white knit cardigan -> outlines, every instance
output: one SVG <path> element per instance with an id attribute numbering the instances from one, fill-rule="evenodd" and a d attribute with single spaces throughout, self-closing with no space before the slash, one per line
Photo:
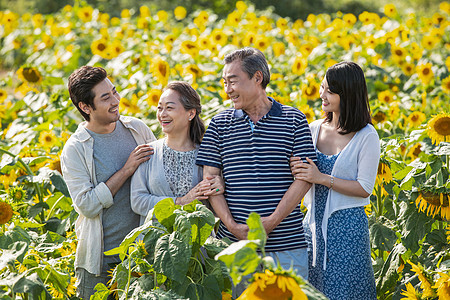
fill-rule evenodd
<path id="1" fill-rule="evenodd" d="M 340 153 L 336 161 L 332 170 L 331 175 L 337 178 L 348 180 L 355 180 L 359 182 L 362 187 L 367 193 L 371 194 L 375 184 L 380 156 L 380 148 L 379 137 L 376 131 L 372 125 L 368 124 L 363 128 L 357 132 Z M 330 189 L 328 193 L 323 219 L 321 226 L 325 244 L 325 249 L 327 245 L 327 229 L 328 221 L 333 212 L 344 209 L 356 207 L 364 206 L 370 203 L 369 197 L 365 198 L 353 196 L 349 196 L 339 193 L 334 190 Z M 303 223 L 308 224 L 312 234 L 313 262 L 313 266 L 316 266 L 317 252 L 317 238 L 315 232 L 317 226 L 315 218 L 315 186 L 314 183 L 304 199 L 304 204 L 308 210 Z M 310 125 L 313 142 L 316 149 L 316 145 L 323 119 L 314 121 Z M 326 251 L 325 251 L 323 269 L 326 269 Z"/>

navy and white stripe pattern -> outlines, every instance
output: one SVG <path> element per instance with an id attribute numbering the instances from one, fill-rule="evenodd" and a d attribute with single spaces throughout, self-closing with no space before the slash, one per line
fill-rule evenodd
<path id="1" fill-rule="evenodd" d="M 225 182 L 225 197 L 231 213 L 236 222 L 245 224 L 250 212 L 256 212 L 262 217 L 270 215 L 276 208 L 281 199 L 292 183 L 293 179 L 289 165 L 289 156 L 309 157 L 316 162 L 316 155 L 313 145 L 310 130 L 305 115 L 297 109 L 283 105 L 270 98 L 273 103 L 271 110 L 261 119 L 256 123 L 252 132 L 248 115 L 241 110 L 229 109 L 213 117 L 204 136 L 197 158 L 196 164 L 211 166 L 222 169 Z M 303 215 L 298 207 L 277 226 L 269 236 L 265 251 L 282 251 L 306 247 L 302 223 Z M 234 241 L 237 239 L 229 232 L 222 222 L 218 232 L 218 238 L 227 237 Z"/>

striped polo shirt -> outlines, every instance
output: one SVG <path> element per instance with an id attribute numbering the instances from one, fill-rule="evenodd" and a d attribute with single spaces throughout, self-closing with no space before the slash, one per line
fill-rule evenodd
<path id="1" fill-rule="evenodd" d="M 289 165 L 289 159 L 292 155 L 304 158 L 309 157 L 316 162 L 316 156 L 308 124 L 305 115 L 297 109 L 279 103 L 269 97 L 272 102 L 271 110 L 255 124 L 251 126 L 251 120 L 243 110 L 228 109 L 213 117 L 203 138 L 196 161 L 197 165 L 206 165 L 222 169 L 225 185 L 225 198 L 235 222 L 245 224 L 250 212 L 256 212 L 262 217 L 268 216 L 273 213 L 283 196 L 293 182 L 293 178 Z M 303 215 L 298 205 L 292 213 L 288 216 L 270 233 L 266 246 L 266 251 L 282 251 L 307 247 L 302 226 Z M 227 237 L 234 241 L 238 241 L 227 229 L 222 222 L 217 233 L 219 238 Z"/>

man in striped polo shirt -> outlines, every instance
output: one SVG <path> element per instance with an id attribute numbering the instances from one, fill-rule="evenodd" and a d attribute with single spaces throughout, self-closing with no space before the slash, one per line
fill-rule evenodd
<path id="1" fill-rule="evenodd" d="M 211 196 L 209 200 L 216 214 L 221 220 L 217 237 L 227 237 L 234 241 L 246 239 L 249 228 L 245 222 L 251 212 L 258 212 L 268 235 L 268 239 L 265 250 L 267 254 L 279 260 L 282 266 L 287 269 L 293 265 L 299 275 L 307 279 L 307 246 L 302 225 L 303 215 L 298 204 L 312 185 L 304 181 L 293 179 L 289 165 L 290 156 L 308 157 L 315 161 L 316 157 L 308 124 L 305 115 L 297 109 L 281 104 L 266 95 L 265 89 L 270 79 L 270 72 L 264 55 L 261 51 L 251 48 L 243 48 L 225 56 L 223 73 L 224 88 L 235 108 L 226 110 L 213 117 L 205 134 L 197 158 L 197 164 L 203 166 L 204 177 L 222 174 L 225 182 L 225 191 L 223 195 Z"/>

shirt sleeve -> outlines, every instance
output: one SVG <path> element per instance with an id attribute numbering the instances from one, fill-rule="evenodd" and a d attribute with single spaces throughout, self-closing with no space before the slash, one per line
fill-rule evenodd
<path id="1" fill-rule="evenodd" d="M 370 132 L 361 142 L 361 149 L 358 155 L 358 174 L 356 179 L 367 193 L 372 194 L 377 174 L 380 156 L 380 144 L 378 134 L 375 132 Z"/>
<path id="2" fill-rule="evenodd" d="M 222 163 L 220 142 L 220 138 L 217 125 L 214 118 L 213 118 L 210 123 L 205 133 L 202 141 L 200 147 L 199 151 L 197 155 L 196 164 L 201 166 L 205 165 L 214 167 L 222 169 Z"/>
<path id="3" fill-rule="evenodd" d="M 301 112 L 300 115 L 294 122 L 294 139 L 293 156 L 300 157 L 305 162 L 306 162 L 305 158 L 307 157 L 314 161 L 314 163 L 317 163 L 316 152 L 313 145 L 311 131 L 308 124 L 306 117 Z"/>
<path id="4" fill-rule="evenodd" d="M 113 203 L 113 197 L 109 189 L 105 183 L 101 182 L 95 187 L 88 169 L 86 160 L 83 151 L 80 150 L 82 146 L 71 143 L 66 145 L 61 155 L 61 166 L 64 179 L 67 185 L 76 211 L 87 218 L 93 218 L 99 215 L 102 209 L 110 207 Z"/>

